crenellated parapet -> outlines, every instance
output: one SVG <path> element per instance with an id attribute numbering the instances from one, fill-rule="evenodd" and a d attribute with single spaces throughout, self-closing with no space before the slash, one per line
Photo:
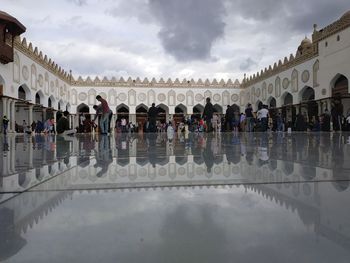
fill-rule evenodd
<path id="1" fill-rule="evenodd" d="M 317 30 L 317 25 L 314 25 L 314 30 L 312 36 L 312 41 L 306 38 L 302 41 L 295 55 L 290 54 L 289 58 L 287 57 L 269 66 L 257 73 L 250 76 L 245 76 L 242 82 L 242 88 L 246 88 L 280 73 L 294 67 L 307 61 L 319 55 L 319 42 L 333 35 L 334 35 L 347 28 L 350 27 L 350 11 L 348 11 L 338 20 L 324 28 L 320 30 Z"/>
<path id="2" fill-rule="evenodd" d="M 267 67 L 259 72 L 250 76 L 244 78 L 241 84 L 242 88 L 246 88 L 280 73 L 296 66 L 305 62 L 313 58 L 318 56 L 318 50 L 317 46 L 314 42 L 310 49 L 306 52 L 301 54 L 297 52 L 297 55 L 290 54 L 289 58 L 285 57 L 282 63 L 282 60 L 280 60 L 267 68 Z"/>
<path id="3" fill-rule="evenodd" d="M 89 87 L 146 87 L 167 88 L 171 87 L 182 88 L 225 88 L 240 89 L 240 83 L 237 78 L 234 82 L 230 79 L 226 81 L 222 79 L 218 81 L 214 78 L 211 82 L 208 78 L 204 81 L 200 79 L 196 81 L 193 79 L 188 80 L 186 79 L 180 80 L 177 78 L 173 81 L 170 77 L 166 81 L 161 77 L 158 81 L 154 78 L 151 79 L 145 78 L 142 80 L 138 77 L 135 79 L 131 78 L 125 79 L 122 76 L 118 79 L 115 77 L 110 78 L 104 77 L 101 80 L 98 76 L 93 79 L 90 77 L 84 78 L 80 76 L 75 80 L 73 77 L 71 82 L 72 86 Z"/>
<path id="4" fill-rule="evenodd" d="M 49 59 L 47 55 L 45 55 L 36 47 L 33 48 L 33 45 L 30 41 L 28 45 L 26 38 L 21 39 L 20 37 L 16 37 L 14 43 L 14 47 L 21 52 L 50 72 L 69 84 L 71 80 L 71 73 L 66 71 L 57 64 L 50 58 Z"/>
<path id="5" fill-rule="evenodd" d="M 331 24 L 320 30 L 317 30 L 317 26 L 315 23 L 314 27 L 314 31 L 312 37 L 313 42 L 318 42 L 347 28 L 350 26 L 350 11 L 348 11 L 338 20 Z"/>

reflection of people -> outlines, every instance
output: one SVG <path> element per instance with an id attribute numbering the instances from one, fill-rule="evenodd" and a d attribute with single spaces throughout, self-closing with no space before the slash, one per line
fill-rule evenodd
<path id="1" fill-rule="evenodd" d="M 103 135 L 107 135 L 109 126 L 109 123 L 110 109 L 106 100 L 104 99 L 99 95 L 95 98 L 101 103 L 100 105 L 102 108 L 102 113 L 100 125 L 101 127 L 101 134 Z"/>
<path id="2" fill-rule="evenodd" d="M 98 151 L 95 153 L 96 159 L 96 164 L 94 165 L 95 169 L 97 167 L 101 167 L 102 169 L 98 172 L 96 174 L 97 177 L 103 177 L 107 173 L 109 166 L 113 161 L 109 138 L 106 136 L 101 136 L 100 138 Z"/>
<path id="3" fill-rule="evenodd" d="M 211 148 L 212 137 L 209 135 L 207 138 L 205 149 L 203 151 L 203 158 L 207 168 L 207 172 L 210 173 L 212 168 L 214 164 L 214 156 L 213 152 Z"/>
<path id="4" fill-rule="evenodd" d="M 74 129 L 70 130 L 69 123 L 69 121 L 67 117 L 69 116 L 69 112 L 67 111 L 65 111 L 62 116 L 57 123 L 57 127 L 56 129 L 58 134 L 61 135 L 72 135 L 76 133 L 76 130 Z"/>
<path id="5" fill-rule="evenodd" d="M 152 103 L 152 107 L 149 109 L 148 114 L 149 120 L 149 124 L 148 131 L 151 132 L 156 132 L 156 122 L 158 115 L 158 109 L 155 107 L 155 103 Z"/>
<path id="6" fill-rule="evenodd" d="M 325 111 L 323 115 L 322 116 L 322 121 L 321 130 L 324 131 L 329 132 L 330 130 L 330 115 L 327 108 L 326 110 L 325 108 Z"/>
<path id="7" fill-rule="evenodd" d="M 6 134 L 7 134 L 7 131 L 9 120 L 6 115 L 4 115 L 3 120 L 3 133 Z"/>
<path id="8" fill-rule="evenodd" d="M 212 123 L 211 123 L 213 116 L 214 111 L 213 106 L 209 97 L 206 100 L 206 104 L 204 109 L 202 118 L 206 121 L 206 132 L 211 132 L 212 130 Z"/>

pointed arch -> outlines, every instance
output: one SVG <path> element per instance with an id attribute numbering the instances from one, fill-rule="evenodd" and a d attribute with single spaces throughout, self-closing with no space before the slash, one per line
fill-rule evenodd
<path id="1" fill-rule="evenodd" d="M 204 106 L 200 104 L 198 104 L 194 106 L 193 109 L 193 113 L 196 114 L 202 114 L 204 110 Z"/>
<path id="2" fill-rule="evenodd" d="M 169 106 L 175 106 L 176 98 L 176 92 L 174 90 L 170 90 L 168 93 L 168 102 Z"/>
<path id="3" fill-rule="evenodd" d="M 187 106 L 193 106 L 194 104 L 194 95 L 193 91 L 190 90 L 186 92 L 186 102 Z"/>
<path id="4" fill-rule="evenodd" d="M 226 106 L 230 104 L 230 94 L 226 89 L 222 94 L 222 100 L 223 106 Z"/>
<path id="5" fill-rule="evenodd" d="M 129 113 L 130 109 L 128 108 L 130 107 L 123 103 L 121 104 L 119 104 L 116 108 L 117 115 L 119 113 Z"/>
<path id="6" fill-rule="evenodd" d="M 19 83 L 20 83 L 20 60 L 19 56 L 17 52 L 14 52 L 14 56 L 13 71 L 13 78 L 14 82 Z"/>
<path id="7" fill-rule="evenodd" d="M 166 105 L 162 103 L 156 106 L 156 107 L 161 110 L 167 112 L 165 113 L 169 113 L 169 107 Z"/>
<path id="8" fill-rule="evenodd" d="M 56 108 L 56 100 L 52 94 L 48 99 L 48 105 L 46 105 L 50 108 Z"/>
<path id="9" fill-rule="evenodd" d="M 213 105 L 214 113 L 221 114 L 223 114 L 223 110 L 222 106 L 218 105 L 220 104 L 216 104 L 214 106 Z"/>
<path id="10" fill-rule="evenodd" d="M 276 76 L 275 85 L 275 94 L 276 98 L 280 97 L 281 95 L 281 80 L 279 76 L 277 78 Z"/>
<path id="11" fill-rule="evenodd" d="M 82 103 L 78 105 L 77 108 L 77 112 L 80 113 L 89 113 L 90 111 L 89 106 L 84 103 Z"/>
<path id="12" fill-rule="evenodd" d="M 291 93 L 287 92 L 285 92 L 281 97 L 281 105 L 283 106 L 292 105 L 293 103 L 293 97 Z"/>
<path id="13" fill-rule="evenodd" d="M 35 90 L 37 89 L 37 70 L 35 65 L 34 62 L 31 66 L 31 88 Z"/>
<path id="14" fill-rule="evenodd" d="M 175 108 L 175 113 L 180 113 L 187 114 L 187 108 L 186 106 L 182 104 L 178 104 Z"/>
<path id="15" fill-rule="evenodd" d="M 299 95 L 299 102 L 306 102 L 315 100 L 315 92 L 313 88 L 308 86 L 305 86 L 304 88 L 300 90 Z"/>
<path id="16" fill-rule="evenodd" d="M 64 110 L 65 109 L 63 100 L 61 100 L 63 99 L 59 100 L 58 105 L 58 110 Z"/>
<path id="17" fill-rule="evenodd" d="M 46 71 L 45 75 L 44 90 L 45 94 L 48 95 L 49 95 L 49 75 Z"/>
<path id="18" fill-rule="evenodd" d="M 42 105 L 44 104 L 44 95 L 42 91 L 40 90 L 36 93 L 35 98 L 35 104 Z"/>
<path id="19" fill-rule="evenodd" d="M 19 86 L 18 91 L 18 99 L 26 100 L 27 101 L 31 101 L 31 92 L 27 85 L 25 84 L 21 84 L 23 85 Z"/>
<path id="20" fill-rule="evenodd" d="M 66 109 L 65 110 L 69 112 L 70 112 L 71 108 L 71 107 L 70 103 L 67 103 L 66 105 Z"/>
<path id="21" fill-rule="evenodd" d="M 231 105 L 232 109 L 233 107 L 234 112 L 240 112 L 240 107 L 236 104 Z"/>
<path id="22" fill-rule="evenodd" d="M 350 92 L 349 91 L 349 83 L 348 78 L 343 74 L 339 73 L 338 72 L 332 80 L 330 84 L 331 89 L 332 97 L 339 97 L 348 96 Z"/>
<path id="23" fill-rule="evenodd" d="M 299 85 L 298 80 L 298 71 L 295 69 L 294 69 L 291 76 L 291 86 L 292 92 L 298 92 Z"/>
<path id="24" fill-rule="evenodd" d="M 115 89 L 111 89 L 108 93 L 108 99 L 109 103 L 111 106 L 115 106 L 116 102 L 116 97 L 117 93 L 116 93 Z"/>
<path id="25" fill-rule="evenodd" d="M 277 103 L 276 99 L 272 96 L 270 96 L 267 101 L 267 104 L 270 109 L 272 109 L 276 108 L 277 104 Z"/>
<path id="26" fill-rule="evenodd" d="M 257 101 L 255 105 L 255 109 L 258 110 L 260 110 L 263 106 L 263 105 L 262 101 L 258 100 Z"/>
<path id="27" fill-rule="evenodd" d="M 156 95 L 154 90 L 149 90 L 147 93 L 147 98 L 148 104 L 149 106 L 156 102 Z"/>
<path id="28" fill-rule="evenodd" d="M 136 113 L 147 113 L 148 111 L 148 106 L 146 106 L 146 105 L 142 103 L 140 104 L 136 107 Z"/>

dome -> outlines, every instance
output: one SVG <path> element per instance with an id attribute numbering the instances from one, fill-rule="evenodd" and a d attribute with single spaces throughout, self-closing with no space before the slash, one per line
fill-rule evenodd
<path id="1" fill-rule="evenodd" d="M 307 46 L 312 45 L 312 44 L 311 40 L 306 37 L 304 37 L 306 38 L 301 41 L 301 46 L 304 46 L 302 47 Z"/>
<path id="2" fill-rule="evenodd" d="M 344 14 L 343 15 L 340 19 L 350 19 L 350 10 L 348 11 Z"/>

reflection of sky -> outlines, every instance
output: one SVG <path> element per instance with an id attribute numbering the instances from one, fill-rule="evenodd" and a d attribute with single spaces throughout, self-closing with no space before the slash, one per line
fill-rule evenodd
<path id="1" fill-rule="evenodd" d="M 137 262 L 141 260 L 147 262 L 258 262 L 335 262 L 346 262 L 350 255 L 350 213 L 345 208 L 349 198 L 349 174 L 348 145 L 340 143 L 343 135 L 335 134 L 331 137 L 325 134 L 289 135 L 224 134 L 216 137 L 205 135 L 190 135 L 188 140 L 175 137 L 171 148 L 167 146 L 166 134 L 140 137 L 125 135 L 116 138 L 83 136 L 73 137 L 68 141 L 52 138 L 36 138 L 34 143 L 19 137 L 18 144 L 9 137 L 7 150 L 2 147 L 4 170 L 19 153 L 18 148 L 13 153 L 13 147 L 18 145 L 22 152 L 16 163 L 22 172 L 19 177 L 17 172 L 1 178 L 2 189 L 14 194 L 0 194 L 0 233 L 7 237 L 0 242 L 0 248 L 10 247 L 12 251 L 17 251 L 7 262 Z M 28 188 L 29 192 L 10 197 Z M 32 157 L 34 169 L 29 169 Z M 12 186 L 19 183 L 18 189 Z"/>
<path id="2" fill-rule="evenodd" d="M 344 249 L 329 239 L 316 235 L 313 227 L 305 225 L 297 213 L 288 210 L 254 192 L 247 191 L 242 187 L 235 187 L 231 189 L 175 190 L 132 192 L 114 192 L 74 193 L 72 199 L 64 202 L 25 234 L 21 235 L 28 243 L 19 253 L 12 258 L 10 262 L 140 262 L 211 262 L 278 262 L 333 262 L 334 258 L 343 263 L 350 255 L 349 250 Z M 329 194 L 336 194 L 329 185 L 324 190 Z M 28 198 L 37 193 L 26 193 Z M 349 212 L 342 215 L 349 216 Z"/>

